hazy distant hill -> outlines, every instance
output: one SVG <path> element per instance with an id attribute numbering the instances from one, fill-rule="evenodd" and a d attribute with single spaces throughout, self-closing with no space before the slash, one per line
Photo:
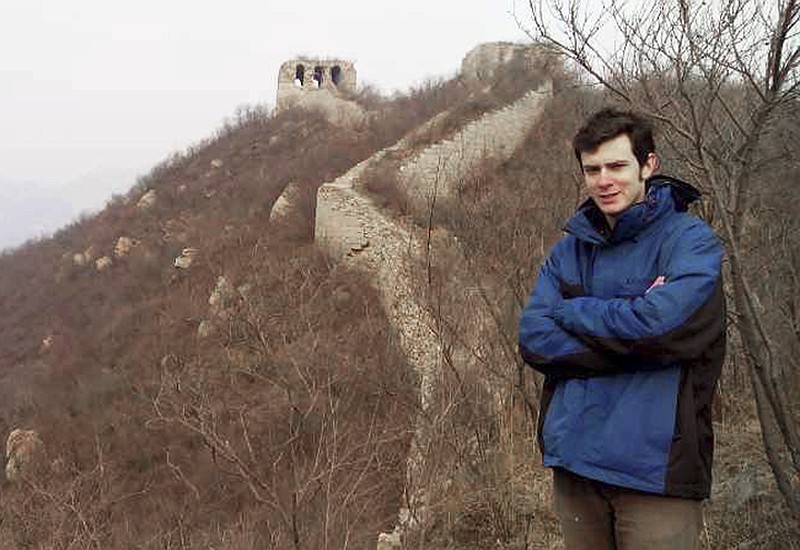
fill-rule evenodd
<path id="1" fill-rule="evenodd" d="M 99 168 L 69 182 L 61 184 L 8 181 L 0 180 L 0 250 L 17 246 L 28 240 L 47 236 L 76 219 L 82 214 L 100 210 L 113 194 L 126 192 L 134 182 L 136 175 L 136 169 L 123 169 Z"/>
<path id="2" fill-rule="evenodd" d="M 48 235 L 71 220 L 78 215 L 72 202 L 52 187 L 36 183 L 0 182 L 0 249 L 17 246 L 29 239 Z"/>

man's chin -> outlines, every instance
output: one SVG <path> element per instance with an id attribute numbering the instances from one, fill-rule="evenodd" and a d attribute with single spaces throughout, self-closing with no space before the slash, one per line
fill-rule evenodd
<path id="1" fill-rule="evenodd" d="M 598 205 L 602 213 L 606 216 L 616 217 L 620 215 L 624 209 L 618 205 L 614 204 L 615 205 Z"/>

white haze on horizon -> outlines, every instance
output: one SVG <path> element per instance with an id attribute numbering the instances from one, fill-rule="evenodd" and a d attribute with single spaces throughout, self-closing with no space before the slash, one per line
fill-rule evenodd
<path id="1" fill-rule="evenodd" d="M 446 78 L 455 74 L 465 53 L 480 43 L 494 41 L 527 41 L 510 12 L 526 9 L 527 3 L 516 0 L 407 0 L 401 4 L 360 0 L 279 2 L 259 0 L 149 0 L 0 0 L 0 250 L 53 232 L 82 213 L 99 210 L 113 194 L 126 192 L 140 176 L 170 155 L 211 136 L 240 105 L 274 105 L 278 68 L 283 61 L 302 55 L 346 58 L 355 61 L 359 83 L 374 85 L 385 93 L 402 91 L 429 78 Z"/>

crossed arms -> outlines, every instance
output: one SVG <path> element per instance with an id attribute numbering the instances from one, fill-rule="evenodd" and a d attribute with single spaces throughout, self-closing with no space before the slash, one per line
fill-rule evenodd
<path id="1" fill-rule="evenodd" d="M 569 252 L 563 241 L 558 244 L 542 268 L 532 294 L 520 317 L 519 344 L 522 358 L 534 368 L 547 375 L 562 377 L 583 377 L 659 368 L 698 358 L 704 350 L 725 332 L 724 296 L 721 281 L 722 248 L 712 231 L 703 223 L 692 225 L 676 237 L 662 277 L 653 281 L 654 285 L 639 297 L 603 299 L 591 296 L 574 296 L 563 277 L 561 263 Z"/>

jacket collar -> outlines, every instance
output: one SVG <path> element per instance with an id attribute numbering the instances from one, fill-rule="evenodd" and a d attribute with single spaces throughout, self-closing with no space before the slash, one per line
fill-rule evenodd
<path id="1" fill-rule="evenodd" d="M 650 178 L 645 182 L 646 188 L 645 200 L 633 205 L 620 215 L 612 232 L 602 212 L 590 197 L 579 206 L 576 214 L 566 224 L 565 231 L 584 241 L 595 244 L 604 245 L 632 238 L 639 234 L 656 221 L 673 212 L 685 212 L 688 206 L 702 195 L 695 187 L 678 179 L 667 176 L 658 175 Z"/>

